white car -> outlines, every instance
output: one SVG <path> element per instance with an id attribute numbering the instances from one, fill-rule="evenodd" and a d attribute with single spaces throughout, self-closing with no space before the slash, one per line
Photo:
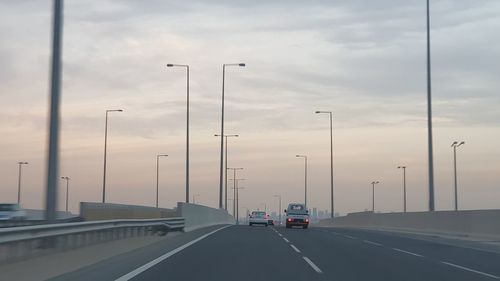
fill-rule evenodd
<path id="1" fill-rule="evenodd" d="M 258 224 L 265 225 L 267 228 L 268 224 L 269 216 L 265 213 L 267 212 L 257 211 L 253 211 L 249 216 L 249 226 L 252 226 Z"/>
<path id="2" fill-rule="evenodd" d="M 10 203 L 1 203 L 0 206 L 0 221 L 3 220 L 22 220 L 26 219 L 26 212 L 18 205 L 20 204 Z"/>

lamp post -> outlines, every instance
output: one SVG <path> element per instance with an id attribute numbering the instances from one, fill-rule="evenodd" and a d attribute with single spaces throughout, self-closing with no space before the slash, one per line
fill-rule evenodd
<path id="1" fill-rule="evenodd" d="M 233 179 L 236 179 L 236 171 L 238 170 L 242 170 L 245 168 L 226 168 L 226 173 L 227 175 L 227 170 L 233 170 Z M 227 183 L 226 181 L 225 198 L 225 203 L 226 201 L 225 208 L 227 212 L 227 199 L 228 201 L 227 192 Z M 236 181 L 233 181 L 233 189 L 235 189 L 236 185 Z M 234 200 L 233 203 L 233 214 L 234 216 L 235 205 Z M 235 198 L 233 193 L 233 199 Z"/>
<path id="2" fill-rule="evenodd" d="M 62 176 L 64 177 L 61 177 L 61 179 L 66 180 L 66 204 L 65 208 L 66 212 L 68 212 L 68 208 L 69 194 L 69 182 L 70 178 L 66 176 Z"/>
<path id="3" fill-rule="evenodd" d="M 160 155 L 157 155 L 156 158 L 156 208 L 158 208 L 159 204 L 159 158 L 162 157 L 168 157 L 168 155 L 164 154 Z"/>
<path id="4" fill-rule="evenodd" d="M 222 209 L 223 207 L 223 173 L 224 169 L 223 164 L 223 157 L 224 133 L 224 111 L 225 89 L 225 72 L 226 66 L 234 66 L 245 67 L 245 63 L 239 63 L 235 64 L 223 64 L 223 68 L 222 89 L 222 110 L 221 123 L 220 144 L 220 173 L 219 204 L 219 208 Z"/>
<path id="5" fill-rule="evenodd" d="M 189 130 L 190 104 L 189 85 L 190 85 L 189 81 L 190 73 L 189 69 L 189 65 L 177 64 L 167 64 L 167 67 L 182 67 L 186 68 L 186 76 L 187 74 L 186 81 L 186 92 L 187 90 L 186 97 L 186 180 L 185 178 L 186 184 L 186 203 L 189 203 L 189 148 Z"/>
<path id="6" fill-rule="evenodd" d="M 324 113 L 328 113 L 330 118 L 330 173 L 331 193 L 331 218 L 334 218 L 334 199 L 333 178 L 333 113 L 330 111 L 317 111 L 314 113 L 319 114 Z"/>
<path id="7" fill-rule="evenodd" d="M 195 202 L 196 197 L 200 196 L 200 194 L 193 194 L 192 197 L 193 197 L 192 200 L 193 202 L 191 203 L 196 204 L 196 200 Z"/>
<path id="8" fill-rule="evenodd" d="M 115 109 L 113 110 L 106 110 L 105 127 L 104 146 L 104 156 L 103 180 L 102 199 L 102 203 L 105 203 L 106 189 L 106 172 L 107 164 L 106 166 L 107 160 L 107 141 L 108 121 L 108 114 L 111 112 L 123 112 L 123 110 L 121 109 Z"/>
<path id="9" fill-rule="evenodd" d="M 235 215 L 236 219 L 236 224 L 239 224 L 239 189 L 243 189 L 243 187 L 239 187 L 238 185 L 239 181 L 243 180 L 247 180 L 243 178 L 238 179 L 234 178 L 236 179 L 232 179 L 235 183 L 233 189 L 234 189 L 233 211 L 233 215 Z"/>
<path id="10" fill-rule="evenodd" d="M 297 158 L 304 158 L 305 162 L 304 179 L 304 204 L 306 207 L 307 210 L 307 156 L 305 155 L 296 155 Z"/>
<path id="11" fill-rule="evenodd" d="M 406 201 L 407 203 L 406 196 L 406 166 L 400 166 L 396 167 L 399 169 L 403 169 L 403 209 L 405 213 L 407 210 L 407 206 Z"/>
<path id="12" fill-rule="evenodd" d="M 281 195 L 275 195 L 273 196 L 279 198 L 279 209 L 278 207 L 279 221 L 280 225 L 282 224 L 281 217 L 281 205 L 282 199 Z"/>
<path id="13" fill-rule="evenodd" d="M 20 204 L 21 194 L 21 188 L 22 170 L 22 165 L 26 165 L 29 163 L 27 162 L 18 162 L 18 195 L 17 203 Z"/>
<path id="14" fill-rule="evenodd" d="M 457 179 L 457 164 L 456 155 L 457 147 L 458 147 L 465 144 L 464 140 L 459 143 L 459 142 L 456 141 L 452 143 L 451 147 L 453 147 L 454 157 L 454 203 L 455 211 L 459 210 L 458 209 L 458 195 L 457 184 L 458 186 Z"/>
<path id="15" fill-rule="evenodd" d="M 429 211 L 435 211 L 434 196 L 434 180 L 433 157 L 433 147 L 432 124 L 432 114 L 431 91 L 431 65 L 430 42 L 430 13 L 429 0 L 426 0 L 426 13 L 427 35 L 427 113 L 428 135 L 428 160 L 429 200 Z"/>
<path id="16" fill-rule="evenodd" d="M 375 207 L 374 209 L 375 203 L 375 185 L 380 183 L 378 182 L 380 181 L 374 181 L 370 184 L 372 184 L 372 212 L 375 213 Z"/>
<path id="17" fill-rule="evenodd" d="M 225 175 L 225 189 L 224 194 L 225 192 L 225 199 L 224 207 L 227 212 L 227 170 L 228 152 L 228 148 L 227 150 L 228 142 L 228 137 L 238 137 L 240 136 L 236 134 L 232 134 L 230 135 L 224 135 L 225 139 L 225 167 L 226 167 L 224 175 Z M 218 137 L 221 135 L 216 134 L 214 136 Z"/>

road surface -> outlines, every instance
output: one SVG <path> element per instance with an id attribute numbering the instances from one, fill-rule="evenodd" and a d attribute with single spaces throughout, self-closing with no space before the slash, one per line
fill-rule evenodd
<path id="1" fill-rule="evenodd" d="M 282 227 L 216 226 L 177 236 L 173 239 L 122 255 L 104 261 L 71 273 L 63 275 L 52 280 L 131 280 L 135 281 L 150 280 L 215 280 L 219 281 L 250 280 L 380 280 L 386 281 L 417 280 L 500 280 L 500 253 L 443 244 L 380 232 L 359 230 L 330 228 L 288 229 Z"/>

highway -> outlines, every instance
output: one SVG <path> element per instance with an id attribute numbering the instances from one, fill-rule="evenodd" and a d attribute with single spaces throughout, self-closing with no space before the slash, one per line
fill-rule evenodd
<path id="1" fill-rule="evenodd" d="M 212 280 L 390 280 L 500 280 L 500 253 L 441 243 L 383 232 L 337 228 L 287 229 L 283 227 L 250 227 L 242 224 L 241 226 L 214 226 L 183 234 L 131 252 L 114 257 L 70 273 L 58 277 L 51 280 Z"/>

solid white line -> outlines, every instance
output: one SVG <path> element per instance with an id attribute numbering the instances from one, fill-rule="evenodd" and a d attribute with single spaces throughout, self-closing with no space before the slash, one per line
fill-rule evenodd
<path id="1" fill-rule="evenodd" d="M 302 252 L 297 248 L 297 247 L 292 244 L 289 245 L 298 253 Z"/>
<path id="2" fill-rule="evenodd" d="M 496 279 L 500 279 L 500 277 L 490 274 L 475 270 L 465 267 L 461 266 L 451 263 L 442 261 L 442 263 L 447 265 L 461 269 L 475 273 L 489 277 Z"/>
<path id="3" fill-rule="evenodd" d="M 288 243 L 291 242 L 289 240 L 283 237 L 283 240 Z"/>
<path id="4" fill-rule="evenodd" d="M 303 258 L 316 272 L 321 274 L 322 273 L 323 273 L 320 268 L 313 263 L 310 259 L 304 256 L 303 257 Z"/>
<path id="5" fill-rule="evenodd" d="M 407 251 L 396 248 L 392 248 L 393 250 L 408 254 L 419 257 L 423 257 L 422 255 Z"/>
<path id="6" fill-rule="evenodd" d="M 232 225 L 228 225 L 217 229 L 209 233 L 203 235 L 194 240 L 191 241 L 165 254 L 151 261 L 132 271 L 122 276 L 114 281 L 126 281 L 131 279 L 159 263 L 167 259 L 175 254 L 196 243 L 221 230 L 222 230 Z"/>
<path id="7" fill-rule="evenodd" d="M 357 239 L 355 237 L 347 235 L 344 235 L 344 237 L 351 239 Z"/>
<path id="8" fill-rule="evenodd" d="M 374 242 L 367 240 L 363 240 L 363 242 L 374 245 L 378 246 L 382 246 L 382 244 Z"/>

